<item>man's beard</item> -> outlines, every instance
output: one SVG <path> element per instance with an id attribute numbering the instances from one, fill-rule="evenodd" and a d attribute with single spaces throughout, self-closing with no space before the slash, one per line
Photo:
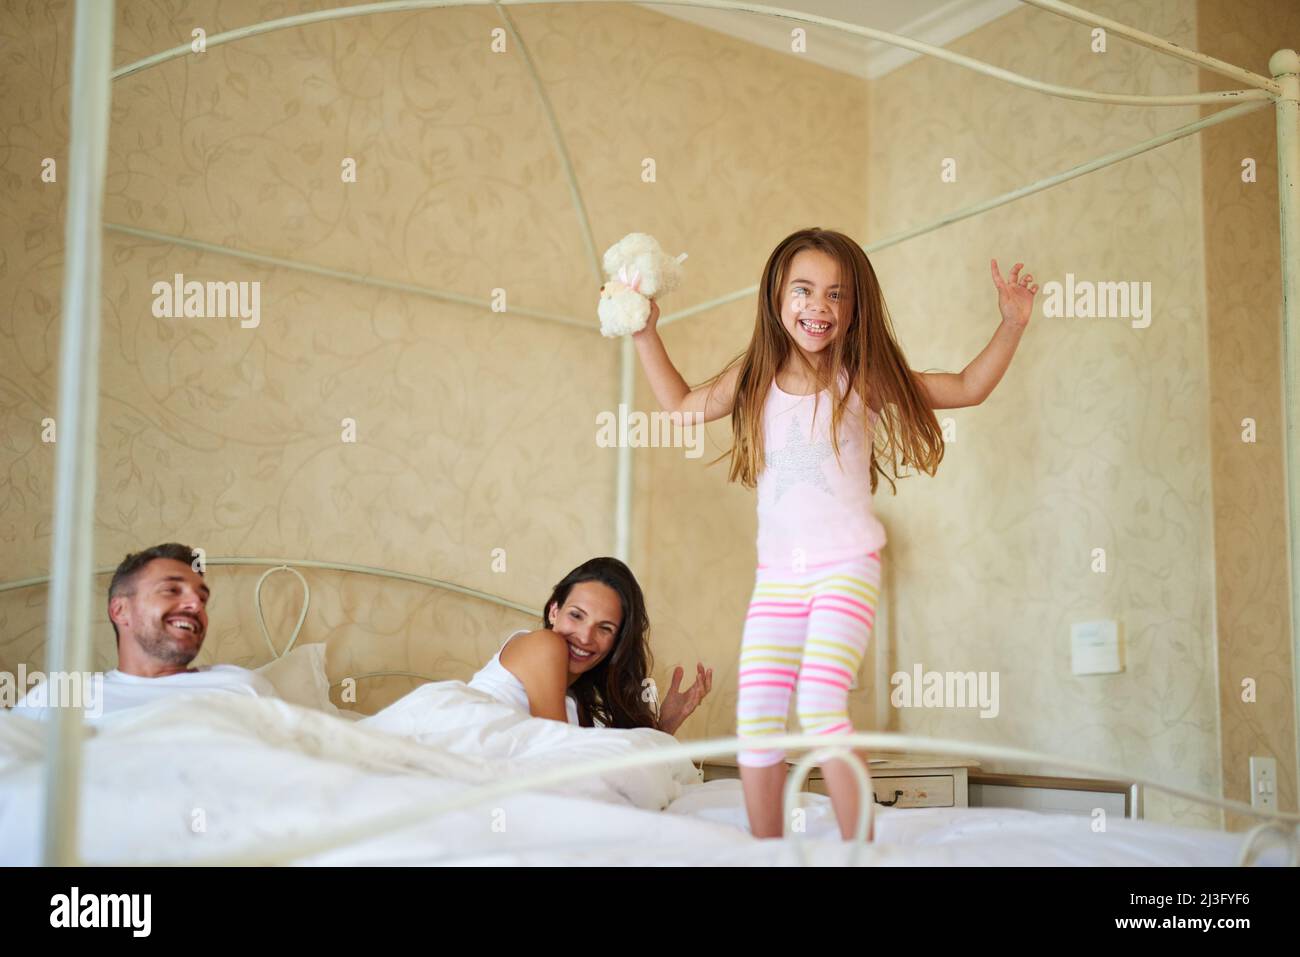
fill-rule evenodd
<path id="1" fill-rule="evenodd" d="M 141 649 L 152 659 L 171 665 L 187 665 L 198 655 L 199 646 L 193 649 L 179 644 L 175 638 L 167 633 L 165 624 L 160 618 L 151 629 L 136 636 L 136 640 Z"/>

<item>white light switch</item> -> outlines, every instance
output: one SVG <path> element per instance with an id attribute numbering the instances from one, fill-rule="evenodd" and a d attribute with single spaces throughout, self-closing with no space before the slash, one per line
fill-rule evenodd
<path id="1" fill-rule="evenodd" d="M 1118 624 L 1114 619 L 1073 623 L 1071 633 L 1071 659 L 1072 673 L 1076 675 L 1117 673 L 1123 670 L 1120 656 Z"/>
<path id="2" fill-rule="evenodd" d="M 1251 804 L 1255 807 L 1276 811 L 1276 800 L 1277 770 L 1276 759 L 1262 756 L 1250 756 L 1249 761 L 1251 784 Z"/>

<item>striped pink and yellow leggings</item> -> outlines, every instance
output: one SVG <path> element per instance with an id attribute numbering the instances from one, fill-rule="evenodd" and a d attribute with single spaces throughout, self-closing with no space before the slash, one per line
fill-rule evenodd
<path id="1" fill-rule="evenodd" d="M 759 566 L 742 637 L 737 714 L 738 733 L 743 736 L 778 735 L 785 733 L 791 692 L 797 690 L 796 705 L 800 726 L 805 733 L 828 734 L 851 730 L 846 697 L 873 631 L 882 566 L 879 550 L 862 557 L 823 565 L 813 565 L 798 574 L 785 568 Z M 783 750 L 741 750 L 737 759 L 742 766 L 763 767 L 783 761 Z"/>

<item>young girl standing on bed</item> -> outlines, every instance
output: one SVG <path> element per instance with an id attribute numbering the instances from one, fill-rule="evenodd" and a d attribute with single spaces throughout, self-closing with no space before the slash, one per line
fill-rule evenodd
<path id="1" fill-rule="evenodd" d="M 846 698 L 873 629 L 886 531 L 871 510 L 878 475 L 876 423 L 884 422 L 881 459 L 934 474 L 944 453 L 943 436 L 933 410 L 976 406 L 989 395 L 1007 368 L 1029 318 L 1037 287 L 1017 262 L 1005 282 L 994 260 L 990 263 L 1002 320 L 988 345 L 960 374 L 911 372 L 894 337 L 881 288 L 866 255 L 853 240 L 839 232 L 810 227 L 788 236 L 772 252 L 762 274 L 755 328 L 748 349 L 706 384 L 692 390 L 672 363 L 657 332 L 658 307 L 653 302 L 648 326 L 633 337 L 650 385 L 663 409 L 702 415 L 705 422 L 731 414 L 733 433 L 729 479 L 758 489 L 758 570 L 741 641 L 737 731 L 743 737 L 784 734 L 791 691 L 804 732 L 821 734 L 852 731 Z M 738 756 L 751 831 L 757 838 L 782 835 L 781 804 L 786 771 L 782 750 L 742 750 Z M 858 812 L 857 784 L 846 761 L 828 761 L 823 773 L 843 837 L 852 837 Z"/>

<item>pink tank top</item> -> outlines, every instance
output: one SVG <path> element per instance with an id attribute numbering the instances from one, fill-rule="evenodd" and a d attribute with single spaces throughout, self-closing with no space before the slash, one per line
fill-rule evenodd
<path id="1" fill-rule="evenodd" d="M 868 433 L 863 418 L 864 405 L 856 392 L 851 395 L 841 424 L 838 463 L 830 437 L 832 398 L 828 390 L 815 395 L 800 396 L 784 392 L 773 382 L 763 409 L 765 465 L 758 478 L 758 565 L 794 569 L 866 555 L 885 546 L 886 531 L 873 512 L 870 479 L 872 433 Z M 873 430 L 878 415 L 866 407 Z"/>

